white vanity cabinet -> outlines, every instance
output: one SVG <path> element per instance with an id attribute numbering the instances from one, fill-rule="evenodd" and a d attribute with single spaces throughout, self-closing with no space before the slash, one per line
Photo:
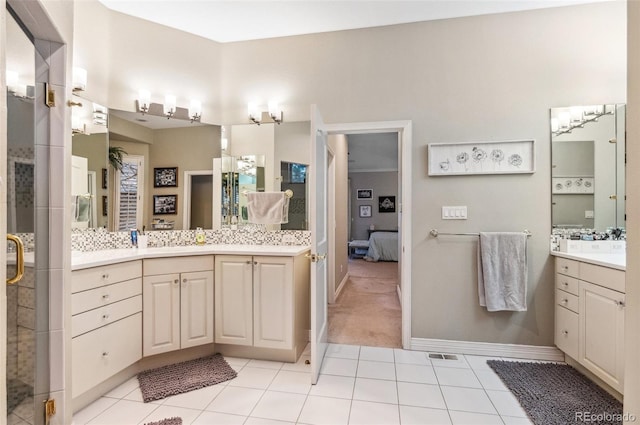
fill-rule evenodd
<path id="1" fill-rule="evenodd" d="M 294 350 L 297 354 L 306 344 L 308 337 L 305 333 L 309 328 L 309 260 L 300 255 L 294 257 L 217 255 L 215 261 L 215 343 L 279 350 Z M 223 352 L 225 347 L 216 346 Z"/>
<path id="2" fill-rule="evenodd" d="M 134 363 L 142 358 L 142 262 L 138 260 L 122 263 L 73 271 L 71 276 L 72 344 L 72 397 L 75 398 Z"/>
<path id="3" fill-rule="evenodd" d="M 623 393 L 624 355 L 624 335 L 625 275 L 624 271 L 564 258 L 556 258 L 556 326 L 555 341 L 557 346 L 569 356 L 585 367 L 617 391 Z"/>
<path id="4" fill-rule="evenodd" d="M 143 355 L 148 356 L 209 343 L 213 343 L 214 284 L 213 267 L 214 263 L 212 255 L 144 259 L 143 295 Z"/>

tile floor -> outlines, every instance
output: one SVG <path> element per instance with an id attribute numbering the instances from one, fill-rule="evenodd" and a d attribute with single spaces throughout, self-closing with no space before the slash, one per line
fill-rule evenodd
<path id="1" fill-rule="evenodd" d="M 136 378 L 131 379 L 74 415 L 73 425 L 108 425 L 141 424 L 176 416 L 181 416 L 185 425 L 243 424 L 247 425 L 294 424 L 324 425 L 357 424 L 375 425 L 410 424 L 497 424 L 508 425 L 531 424 L 517 401 L 486 363 L 490 357 L 459 355 L 457 360 L 429 359 L 428 353 L 386 348 L 330 344 L 326 356 L 317 386 L 310 386 L 309 366 L 303 363 L 310 358 L 307 352 L 294 364 L 232 358 L 226 359 L 239 375 L 234 380 L 150 403 L 143 403 Z"/>

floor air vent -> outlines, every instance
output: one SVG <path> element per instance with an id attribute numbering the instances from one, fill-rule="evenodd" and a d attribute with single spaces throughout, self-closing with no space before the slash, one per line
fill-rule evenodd
<path id="1" fill-rule="evenodd" d="M 429 358 L 433 359 L 450 360 L 458 360 L 458 358 L 456 355 L 448 354 L 430 353 L 429 356 Z"/>

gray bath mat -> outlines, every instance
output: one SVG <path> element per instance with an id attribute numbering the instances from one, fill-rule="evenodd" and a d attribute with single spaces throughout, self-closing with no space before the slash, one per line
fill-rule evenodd
<path id="1" fill-rule="evenodd" d="M 228 364 L 220 354 L 213 355 L 145 371 L 138 374 L 138 379 L 144 402 L 149 402 L 170 396 L 187 392 L 209 386 L 235 378 L 237 374 Z"/>
<path id="2" fill-rule="evenodd" d="M 623 416 L 622 404 L 609 394 L 572 367 L 565 364 L 521 362 L 490 360 L 486 363 L 493 369 L 518 400 L 532 421 L 537 425 L 561 425 L 581 423 L 614 424 L 621 424 Z"/>
<path id="3" fill-rule="evenodd" d="M 182 425 L 182 419 L 179 417 L 175 417 L 171 418 L 165 419 L 159 421 L 146 423 L 145 425 Z"/>

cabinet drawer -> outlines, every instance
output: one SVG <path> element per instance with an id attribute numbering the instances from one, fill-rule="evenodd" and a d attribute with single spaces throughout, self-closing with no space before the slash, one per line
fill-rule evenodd
<path id="1" fill-rule="evenodd" d="M 555 311 L 556 315 L 555 320 L 555 343 L 557 347 L 571 357 L 575 359 L 579 359 L 579 318 L 578 314 L 560 306 L 556 306 Z"/>
<path id="2" fill-rule="evenodd" d="M 573 277 L 579 278 L 579 262 L 577 261 L 567 259 L 559 257 L 556 257 L 556 272 Z"/>
<path id="3" fill-rule="evenodd" d="M 579 295 L 579 281 L 577 278 L 573 278 L 556 272 L 556 288 L 570 293 L 574 295 Z"/>
<path id="4" fill-rule="evenodd" d="M 72 305 L 72 315 L 74 315 L 107 305 L 138 295 L 142 294 L 142 278 L 137 278 L 131 280 L 110 285 L 106 285 L 95 289 L 75 293 L 71 295 Z"/>
<path id="5" fill-rule="evenodd" d="M 142 276 L 142 261 L 133 261 L 129 262 L 73 271 L 71 277 L 71 287 L 72 293 L 93 289 L 100 286 L 107 285 L 132 279 Z"/>
<path id="6" fill-rule="evenodd" d="M 205 271 L 211 271 L 214 267 L 214 259 L 213 255 L 204 255 L 200 256 L 193 256 L 170 258 L 160 258 L 144 259 L 144 276 L 190 272 Z"/>
<path id="7" fill-rule="evenodd" d="M 90 331 L 109 324 L 136 313 L 142 311 L 142 294 L 137 296 L 130 298 L 102 307 L 76 315 L 72 317 L 72 338 Z"/>
<path id="8" fill-rule="evenodd" d="M 625 272 L 620 270 L 604 267 L 586 263 L 582 263 L 580 266 L 580 279 L 589 282 L 623 293 L 625 292 Z"/>
<path id="9" fill-rule="evenodd" d="M 575 295 L 569 293 L 558 289 L 556 289 L 556 302 L 557 306 L 560 306 L 568 309 L 576 313 L 579 313 L 579 297 Z"/>
<path id="10" fill-rule="evenodd" d="M 142 355 L 142 314 L 138 313 L 94 331 L 72 339 L 72 397 L 74 398 L 78 396 L 127 367 L 141 359 Z"/>

